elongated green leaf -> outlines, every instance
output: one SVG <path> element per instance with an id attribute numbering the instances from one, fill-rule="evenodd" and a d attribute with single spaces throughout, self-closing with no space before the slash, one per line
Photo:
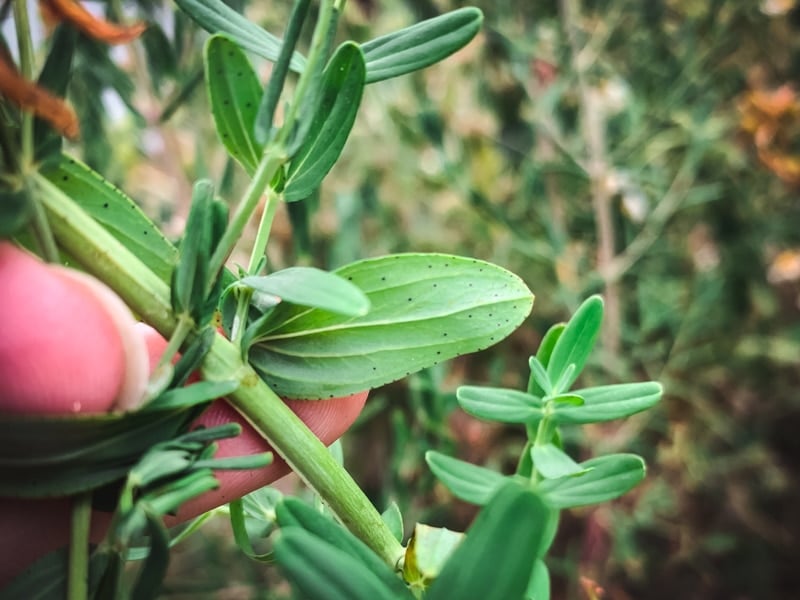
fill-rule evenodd
<path id="1" fill-rule="evenodd" d="M 529 313 L 534 298 L 519 278 L 502 268 L 477 260 L 437 254 L 404 254 L 360 261 L 339 269 L 336 273 L 361 288 L 370 300 L 372 309 L 364 317 L 346 317 L 325 311 L 280 305 L 274 309 L 279 326 L 264 334 L 263 341 L 253 346 L 250 353 L 251 363 L 277 392 L 285 397 L 313 399 L 345 395 L 384 384 L 458 355 L 483 349 L 499 341 L 513 331 Z"/>
<path id="2" fill-rule="evenodd" d="M 491 497 L 509 478 L 489 469 L 456 459 L 434 451 L 428 451 L 425 456 L 426 463 L 437 478 L 457 497 L 467 502 L 481 506 L 485 505 Z"/>
<path id="3" fill-rule="evenodd" d="M 297 498 L 286 498 L 276 507 L 276 515 L 281 528 L 301 527 L 322 541 L 334 548 L 340 553 L 347 555 L 369 570 L 385 589 L 392 591 L 400 597 L 405 590 L 405 586 L 401 581 L 373 551 L 341 525 Z"/>
<path id="4" fill-rule="evenodd" d="M 122 414 L 87 415 L 43 418 L 28 418 L 4 416 L 0 419 L 0 438 L 5 442 L 0 449 L 0 496 L 37 498 L 65 496 L 95 488 L 120 478 L 150 447 L 175 435 L 197 412 L 192 410 L 156 410 Z"/>
<path id="5" fill-rule="evenodd" d="M 226 33 L 240 46 L 247 50 L 274 62 L 278 57 L 281 45 L 281 40 L 263 29 L 219 0 L 176 0 L 176 4 L 194 20 L 197 24 L 210 33 Z M 306 62 L 305 58 L 295 51 L 290 66 L 291 70 L 302 72 Z"/>
<path id="6" fill-rule="evenodd" d="M 412 72 L 434 64 L 452 54 L 467 44 L 480 30 L 483 18 L 481 11 L 473 7 L 466 7 L 429 19 L 395 32 L 372 40 L 362 45 L 366 60 L 367 72 L 367 84 Z"/>
<path id="7" fill-rule="evenodd" d="M 566 391 L 578 377 L 593 349 L 602 324 L 603 310 L 603 302 L 601 296 L 592 296 L 582 303 L 575 313 L 558 339 L 552 352 L 547 368 L 547 372 L 552 383 L 560 382 L 558 393 Z M 572 373 L 565 377 L 566 371 L 570 369 L 570 365 L 575 365 L 572 369 Z"/>
<path id="8" fill-rule="evenodd" d="M 460 386 L 457 391 L 457 400 L 462 409 L 476 417 L 504 423 L 529 423 L 538 421 L 542 418 L 541 399 L 526 393 L 511 389 L 467 386 Z"/>
<path id="9" fill-rule="evenodd" d="M 367 314 L 370 306 L 369 300 L 362 290 L 347 280 L 338 275 L 310 267 L 292 267 L 264 276 L 250 276 L 236 282 L 234 286 L 249 288 L 258 293 L 274 296 L 283 301 L 349 316 L 361 316 Z"/>
<path id="10" fill-rule="evenodd" d="M 43 169 L 42 174 L 60 189 L 68 195 L 164 281 L 168 282 L 177 260 L 177 250 L 129 197 L 90 168 L 76 159 L 64 155 L 59 165 Z"/>
<path id="11" fill-rule="evenodd" d="M 552 479 L 579 475 L 587 471 L 579 465 L 570 457 L 560 449 L 552 444 L 543 444 L 545 445 L 534 446 L 531 451 L 534 464 L 538 472 L 544 477 L 548 479 Z"/>
<path id="12" fill-rule="evenodd" d="M 532 357 L 528 360 L 532 370 L 528 385 L 528 392 L 537 396 L 544 396 L 547 392 L 542 386 L 537 379 L 537 374 L 533 373 L 534 366 L 538 368 L 538 375 L 541 380 L 541 373 L 546 373 L 546 369 L 552 355 L 553 350 L 558 340 L 566 327 L 566 323 L 559 323 L 549 328 L 540 344 L 535 357 Z M 538 366 L 535 362 L 538 361 Z"/>
<path id="13" fill-rule="evenodd" d="M 59 97 L 66 96 L 67 88 L 72 72 L 72 64 L 76 46 L 77 32 L 75 28 L 65 24 L 61 24 L 56 28 L 50 40 L 51 45 L 38 79 L 38 84 Z M 34 122 L 34 145 L 36 158 L 39 163 L 59 162 L 63 137 L 53 129 L 52 125 L 43 119 L 37 117 Z"/>
<path id="14" fill-rule="evenodd" d="M 274 553 L 279 566 L 285 575 L 303 598 L 311 598 L 318 600 L 413 600 L 413 596 L 407 589 L 397 590 L 388 587 L 379 576 L 357 559 L 325 541 L 298 527 L 291 527 L 282 530 L 274 547 Z M 386 565 L 381 564 L 382 570 L 399 582 Z"/>
<path id="15" fill-rule="evenodd" d="M 543 560 L 540 558 L 535 562 L 531 579 L 526 594 L 526 600 L 550 600 L 550 577 L 548 568 Z"/>
<path id="16" fill-rule="evenodd" d="M 541 498 L 528 488 L 510 482 L 501 488 L 481 512 L 464 539 L 448 561 L 444 569 L 425 594 L 426 600 L 472 599 L 491 600 L 506 600 L 523 598 L 528 586 L 537 551 L 541 545 L 546 534 L 545 528 L 550 511 Z"/>
<path id="17" fill-rule="evenodd" d="M 255 171 L 261 157 L 263 148 L 255 139 L 254 126 L 262 95 L 262 88 L 257 76 L 244 52 L 234 42 L 224 35 L 217 34 L 208 39 L 204 49 L 204 59 L 206 71 L 206 87 L 216 128 L 218 135 L 228 151 L 245 169 L 251 176 Z"/>
<path id="18" fill-rule="evenodd" d="M 445 528 L 435 527 L 417 523 L 410 541 L 406 550 L 403 568 L 403 579 L 413 586 L 424 587 L 438 576 L 447 561 L 463 538 L 463 534 Z"/>
<path id="19" fill-rule="evenodd" d="M 324 71 L 320 102 L 304 141 L 293 158 L 288 170 L 284 193 L 285 201 L 293 201 L 306 198 L 317 188 L 339 157 L 351 130 L 360 105 L 366 74 L 363 54 L 356 44 L 349 42 L 340 45 Z"/>
<path id="20" fill-rule="evenodd" d="M 403 520 L 401 512 L 396 502 L 392 501 L 388 507 L 380 514 L 383 521 L 388 527 L 395 538 L 402 543 L 404 535 Z"/>
<path id="21" fill-rule="evenodd" d="M 202 381 L 186 387 L 172 389 L 162 394 L 151 403 L 146 406 L 144 410 L 151 410 L 155 408 L 160 410 L 178 408 L 186 408 L 224 397 L 234 392 L 238 386 L 238 380 L 228 381 Z"/>
<path id="22" fill-rule="evenodd" d="M 631 454 L 615 454 L 594 458 L 580 463 L 580 467 L 588 471 L 581 475 L 544 480 L 537 486 L 550 505 L 556 508 L 563 509 L 600 503 L 619 497 L 637 485 L 645 477 L 645 463 L 641 457 Z"/>
<path id="23" fill-rule="evenodd" d="M 561 424 L 581 424 L 596 423 L 626 417 L 645 410 L 655 405 L 660 399 L 663 393 L 663 387 L 658 382 L 641 382 L 637 383 L 618 384 L 575 390 L 575 393 L 583 398 L 584 404 L 580 406 L 558 405 L 554 412 L 555 419 Z"/>

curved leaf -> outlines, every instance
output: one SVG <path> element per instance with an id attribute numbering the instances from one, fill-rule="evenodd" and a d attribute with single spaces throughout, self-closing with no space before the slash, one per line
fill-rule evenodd
<path id="1" fill-rule="evenodd" d="M 509 478 L 499 473 L 486 468 L 453 458 L 435 451 L 428 451 L 425 455 L 426 462 L 433 473 L 457 498 L 479 506 L 485 505 L 493 495 Z"/>
<path id="2" fill-rule="evenodd" d="M 274 62 L 278 58 L 282 41 L 278 38 L 271 34 L 228 6 L 221 0 L 176 0 L 176 4 L 194 20 L 197 24 L 210 33 L 226 33 L 242 48 Z M 302 72 L 305 66 L 306 60 L 301 54 L 294 52 L 289 68 L 297 72 Z"/>
<path id="3" fill-rule="evenodd" d="M 600 503 L 617 498 L 636 486 L 645 476 L 645 463 L 641 457 L 631 454 L 614 454 L 594 458 L 580 463 L 580 467 L 587 471 L 581 475 L 543 480 L 538 486 L 548 503 L 555 508 L 563 509 Z"/>
<path id="4" fill-rule="evenodd" d="M 217 34 L 208 39 L 204 49 L 206 86 L 212 113 L 218 135 L 228 151 L 245 169 L 251 175 L 255 172 L 262 153 L 262 147 L 255 139 L 254 127 L 262 95 L 262 88 L 257 76 L 248 59 L 236 43 L 225 36 Z"/>
<path id="5" fill-rule="evenodd" d="M 366 83 L 372 83 L 412 72 L 434 64 L 452 54 L 467 44 L 480 30 L 483 18 L 481 11 L 473 7 L 466 7 L 423 21 L 411 26 L 369 41 L 362 45 L 366 61 L 367 74 Z"/>
<path id="6" fill-rule="evenodd" d="M 250 276 L 237 281 L 233 286 L 249 288 L 256 292 L 277 297 L 282 301 L 332 312 L 348 316 L 360 316 L 368 313 L 370 306 L 369 300 L 362 290 L 341 276 L 311 267 L 292 267 L 264 276 Z"/>
<path id="7" fill-rule="evenodd" d="M 521 279 L 504 269 L 478 260 L 437 254 L 401 254 L 357 262 L 337 270 L 337 274 L 361 288 L 371 303 L 371 310 L 364 317 L 347 317 L 320 310 L 280 305 L 275 308 L 275 330 L 265 331 L 261 341 L 250 350 L 250 362 L 276 392 L 285 397 L 315 399 L 345 395 L 387 383 L 459 355 L 484 349 L 509 335 L 530 312 L 534 298 Z"/>
<path id="8" fill-rule="evenodd" d="M 323 75 L 320 103 L 302 145 L 293 158 L 289 167 L 284 192 L 285 201 L 292 201 L 306 198 L 317 188 L 339 157 L 351 130 L 359 107 L 365 82 L 366 73 L 363 54 L 356 44 L 348 42 L 341 45 L 331 59 Z"/>
<path id="9" fill-rule="evenodd" d="M 645 410 L 655 405 L 660 399 L 663 393 L 663 387 L 658 382 L 640 382 L 636 383 L 609 385 L 575 390 L 575 394 L 583 398 L 584 404 L 576 407 L 565 404 L 557 404 L 554 411 L 554 416 L 557 422 L 563 424 L 581 424 L 596 423 L 626 417 Z"/>
<path id="10" fill-rule="evenodd" d="M 63 155 L 59 164 L 42 170 L 42 175 L 71 198 L 104 227 L 129 250 L 164 281 L 168 282 L 177 261 L 177 250 L 129 197 L 89 167 L 76 159 Z"/>
<path id="11" fill-rule="evenodd" d="M 525 423 L 536 422 L 542 418 L 541 399 L 529 394 L 515 390 L 500 388 L 465 386 L 458 387 L 456 395 L 458 402 L 462 409 L 468 413 L 479 418 L 506 423 Z"/>
<path id="12" fill-rule="evenodd" d="M 555 393 L 566 392 L 579 375 L 593 349 L 602 324 L 603 312 L 603 299 L 599 296 L 595 295 L 584 301 L 574 314 L 557 340 L 554 346 L 546 368 L 550 380 L 555 387 L 558 383 L 558 388 Z"/>

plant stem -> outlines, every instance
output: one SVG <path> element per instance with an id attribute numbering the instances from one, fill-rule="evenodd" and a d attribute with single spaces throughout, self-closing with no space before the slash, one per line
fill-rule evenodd
<path id="1" fill-rule="evenodd" d="M 74 497 L 73 502 L 71 520 L 71 533 L 69 551 L 69 566 L 67 600 L 85 600 L 88 596 L 89 556 L 89 532 L 91 520 L 91 493 L 84 493 Z"/>
<path id="2" fill-rule="evenodd" d="M 265 152 L 249 185 L 232 219 L 215 250 L 210 260 L 209 269 L 209 281 L 213 283 L 215 275 L 221 271 L 227 258 L 240 238 L 256 207 L 265 190 L 274 177 L 280 167 L 289 159 L 281 143 L 270 146 Z"/>
<path id="3" fill-rule="evenodd" d="M 13 8 L 16 33 L 17 37 L 20 61 L 20 73 L 25 79 L 33 80 L 34 66 L 34 53 L 27 4 L 26 0 L 14 0 Z M 21 110 L 21 153 L 20 164 L 23 174 L 32 166 L 34 158 L 33 131 L 34 118 L 32 113 L 28 110 Z"/>
<path id="4" fill-rule="evenodd" d="M 330 506 L 342 523 L 384 559 L 391 566 L 395 568 L 404 551 L 369 500 L 343 467 L 336 462 L 322 443 L 241 357 L 239 349 L 218 333 L 201 370 L 205 379 L 211 381 L 236 379 L 241 385 L 229 398 L 229 402 L 239 411 L 288 463 Z M 129 307 L 166 337 L 170 337 L 179 323 L 171 309 L 169 288 L 132 253 L 61 191 L 38 174 L 35 181 L 59 244 L 73 255 L 89 272 L 102 279 L 123 298 Z"/>
<path id="5" fill-rule="evenodd" d="M 586 80 L 586 61 L 582 59 L 576 36 L 577 20 L 580 16 L 578 0 L 560 0 L 563 25 L 570 50 L 573 70 L 576 76 L 579 94 L 581 126 L 584 140 L 588 151 L 587 171 L 590 179 L 592 202 L 595 219 L 598 242 L 597 271 L 604 272 L 615 258 L 615 242 L 616 236 L 613 213 L 613 197 L 607 181 L 611 168 L 607 154 L 605 129 L 606 125 L 604 108 Z M 619 349 L 621 333 L 621 317 L 620 290 L 616 281 L 607 280 L 605 288 L 605 318 L 603 330 L 603 344 L 606 351 L 615 356 Z"/>
<path id="6" fill-rule="evenodd" d="M 256 271 L 262 259 L 266 253 L 266 248 L 274 218 L 280 198 L 277 192 L 269 186 L 266 191 L 266 201 L 257 233 L 251 253 L 248 268 L 248 275 L 257 275 Z"/>
<path id="7" fill-rule="evenodd" d="M 192 317 L 185 313 L 183 313 L 178 316 L 177 324 L 175 329 L 169 339 L 169 342 L 153 372 L 158 373 L 166 365 L 170 363 L 172 359 L 177 353 L 184 342 L 189 335 L 194 329 L 196 325 Z"/>

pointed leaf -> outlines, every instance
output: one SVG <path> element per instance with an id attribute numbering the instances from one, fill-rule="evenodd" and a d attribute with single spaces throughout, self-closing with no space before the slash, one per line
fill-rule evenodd
<path id="1" fill-rule="evenodd" d="M 341 276 L 311 267 L 292 267 L 264 276 L 252 276 L 244 278 L 233 284 L 237 287 L 247 287 L 256 292 L 275 296 L 286 302 L 349 316 L 361 316 L 368 313 L 370 305 L 369 300 L 362 290 Z"/>
<path id="2" fill-rule="evenodd" d="M 543 444 L 545 445 L 534 446 L 531 451 L 534 465 L 539 473 L 547 479 L 552 479 L 573 476 L 587 472 L 564 452 L 553 444 Z"/>
<path id="3" fill-rule="evenodd" d="M 388 507 L 381 514 L 381 518 L 388 527 L 397 541 L 402 542 L 404 535 L 404 528 L 402 514 L 396 502 L 392 501 Z"/>
<path id="4" fill-rule="evenodd" d="M 493 495 L 509 478 L 489 469 L 459 460 L 434 451 L 428 451 L 425 456 L 427 464 L 436 477 L 459 499 L 481 506 L 485 505 Z"/>
<path id="5" fill-rule="evenodd" d="M 78 204 L 165 282 L 169 281 L 173 269 L 177 261 L 177 251 L 150 219 L 146 217 L 133 200 L 93 170 L 76 159 L 64 155 L 60 163 L 41 171 L 43 175 Z"/>
<path id="6" fill-rule="evenodd" d="M 553 326 L 547 331 L 540 344 L 535 357 L 531 357 L 529 361 L 532 371 L 534 367 L 534 358 L 538 362 L 541 373 L 546 373 L 546 369 L 551 357 L 555 345 L 566 327 L 566 323 L 560 323 Z M 548 393 L 539 383 L 532 372 L 528 386 L 528 392 L 534 395 L 543 396 Z"/>
<path id="7" fill-rule="evenodd" d="M 530 423 L 539 421 L 542 417 L 541 399 L 526 393 L 515 390 L 501 388 L 462 386 L 457 389 L 457 400 L 462 409 L 468 413 L 479 418 L 506 423 Z"/>
<path id="8" fill-rule="evenodd" d="M 526 600 L 550 600 L 550 578 L 549 571 L 544 561 L 539 558 L 535 562 L 530 582 L 525 596 Z"/>
<path id="9" fill-rule="evenodd" d="M 526 487 L 511 483 L 505 485 L 492 498 L 488 505 L 482 510 L 462 542 L 448 561 L 444 569 L 425 594 L 426 600 L 476 599 L 487 600 L 506 600 L 523 598 L 528 586 L 537 551 L 546 535 L 545 528 L 550 511 L 538 495 Z"/>
<path id="10" fill-rule="evenodd" d="M 473 6 L 452 11 L 369 41 L 362 46 L 366 60 L 367 72 L 367 84 L 409 73 L 434 64 L 452 54 L 467 44 L 480 30 L 483 18 L 481 11 Z"/>
<path id="11" fill-rule="evenodd" d="M 568 390 L 582 370 L 594 346 L 601 327 L 603 314 L 603 302 L 601 297 L 595 295 L 583 302 L 568 323 L 562 334 L 558 338 L 547 366 L 547 372 L 552 383 L 561 382 L 561 384 L 556 392 L 560 393 Z M 567 377 L 562 379 L 571 364 L 575 365 L 571 374 Z"/>
<path id="12" fill-rule="evenodd" d="M 242 48 L 274 62 L 278 58 L 282 41 L 225 4 L 222 0 L 176 0 L 176 4 L 204 29 L 212 34 L 219 33 L 226 33 Z M 293 71 L 302 72 L 306 62 L 305 58 L 300 53 L 294 53 L 290 66 Z"/>
<path id="13" fill-rule="evenodd" d="M 499 341 L 513 331 L 529 313 L 534 298 L 520 279 L 502 268 L 477 260 L 436 254 L 406 254 L 359 261 L 335 272 L 362 289 L 371 303 L 371 310 L 364 317 L 346 317 L 325 311 L 280 305 L 274 309 L 279 325 L 250 350 L 250 361 L 274 390 L 284 397 L 313 399 L 345 395 L 390 382 L 458 355 L 481 350 Z"/>
<path id="14" fill-rule="evenodd" d="M 663 393 L 663 387 L 657 382 L 632 383 L 602 386 L 578 390 L 574 392 L 583 398 L 584 402 L 581 406 L 558 405 L 555 409 L 554 416 L 558 423 L 567 424 L 581 424 L 596 423 L 626 417 L 645 410 L 655 405 L 660 399 Z"/>
<path id="15" fill-rule="evenodd" d="M 304 141 L 291 161 L 284 190 L 285 200 L 289 202 L 306 198 L 317 188 L 339 157 L 352 127 L 360 105 L 366 74 L 363 54 L 356 44 L 348 42 L 341 45 L 331 59 L 324 72 L 320 102 Z"/>
<path id="16" fill-rule="evenodd" d="M 445 564 L 463 538 L 463 534 L 440 527 L 433 527 L 418 523 L 415 527 L 414 533 L 407 547 L 403 569 L 403 579 L 412 586 L 423 587 L 438 576 Z"/>
<path id="17" fill-rule="evenodd" d="M 548 479 L 541 482 L 537 489 L 542 493 L 549 504 L 556 508 L 563 509 L 600 503 L 617 498 L 636 486 L 645 477 L 645 463 L 641 457 L 631 454 L 615 454 L 594 458 L 580 463 L 580 467 L 588 471 L 578 476 L 569 476 L 557 479 Z"/>
<path id="18" fill-rule="evenodd" d="M 254 173 L 260 160 L 263 148 L 255 139 L 254 126 L 262 94 L 262 88 L 257 76 L 244 52 L 234 42 L 223 35 L 218 34 L 211 37 L 206 43 L 204 50 L 204 58 L 206 73 L 206 87 L 216 128 L 218 135 L 228 151 L 245 169 L 250 176 Z"/>

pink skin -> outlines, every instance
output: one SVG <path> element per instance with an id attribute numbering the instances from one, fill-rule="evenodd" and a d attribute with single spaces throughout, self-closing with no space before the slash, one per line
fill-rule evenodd
<path id="1" fill-rule="evenodd" d="M 27 414 L 61 414 L 73 412 L 105 412 L 115 407 L 129 407 L 132 391 L 141 390 L 147 376 L 141 377 L 141 357 L 153 368 L 167 344 L 150 326 L 130 323 L 112 314 L 119 306 L 110 308 L 106 291 L 97 291 L 98 282 L 87 284 L 84 276 L 73 277 L 60 267 L 46 265 L 7 242 L 0 243 L 0 413 Z M 69 537 L 69 499 L 27 500 L 0 498 L 0 589 L 38 557 L 67 544 Z M 358 416 L 367 398 L 367 391 L 345 397 L 318 401 L 287 400 L 287 404 L 326 445 L 339 438 Z M 262 469 L 217 473 L 221 487 L 181 507 L 176 522 L 191 518 L 279 479 L 291 470 L 277 455 L 272 464 Z M 195 423 L 209 426 L 238 421 L 244 427 L 241 436 L 220 441 L 216 457 L 239 456 L 273 450 L 224 400 L 217 400 Z M 107 525 L 108 514 L 94 515 L 92 538 L 99 541 Z"/>

